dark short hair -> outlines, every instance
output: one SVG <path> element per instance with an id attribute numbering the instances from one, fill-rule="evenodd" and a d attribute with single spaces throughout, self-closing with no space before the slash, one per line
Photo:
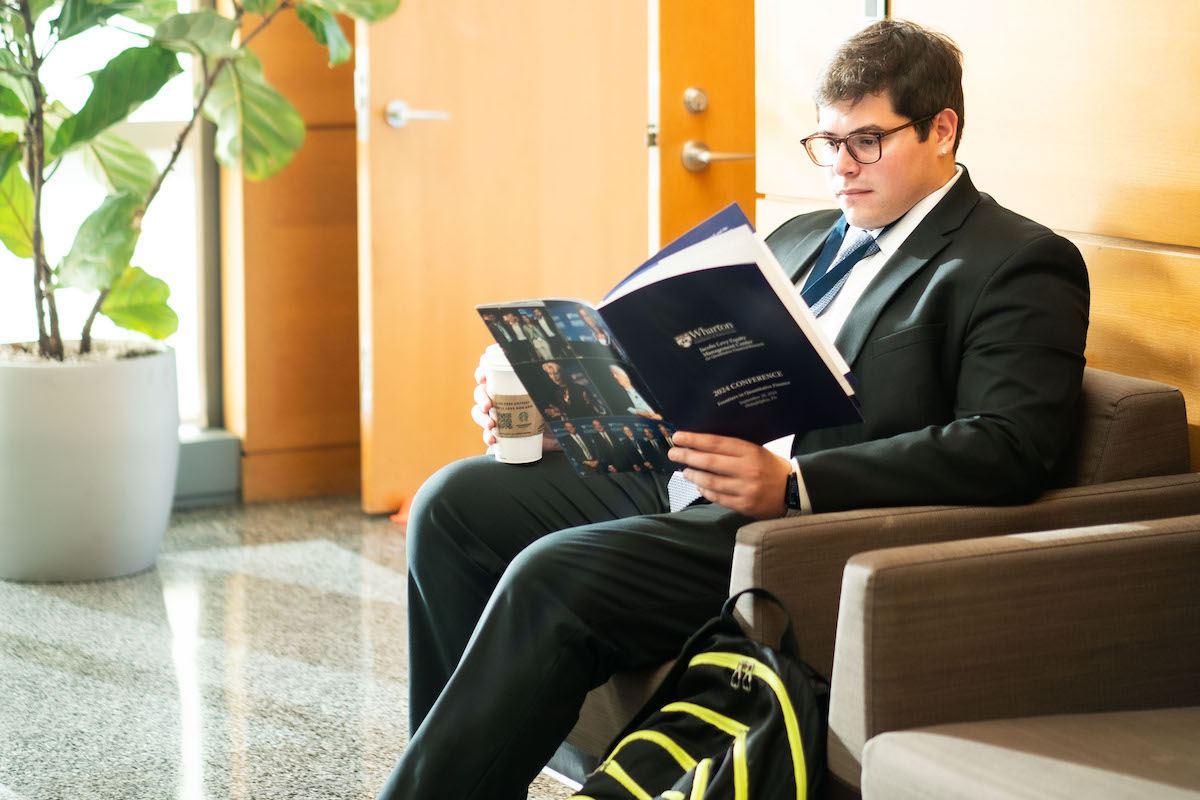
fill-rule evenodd
<path id="1" fill-rule="evenodd" d="M 814 89 L 813 98 L 818 108 L 844 102 L 856 103 L 866 96 L 888 91 L 894 112 L 910 119 L 918 119 L 951 108 L 958 115 L 958 128 L 954 148 L 956 152 L 961 139 L 965 120 L 962 84 L 962 53 L 956 44 L 946 35 L 903 20 L 882 20 L 867 26 L 843 43 L 826 65 Z M 933 121 L 927 121 L 914 126 L 922 142 L 927 138 Z"/>

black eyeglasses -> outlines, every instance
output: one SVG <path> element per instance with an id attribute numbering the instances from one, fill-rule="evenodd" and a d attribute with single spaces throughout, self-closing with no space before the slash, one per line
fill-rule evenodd
<path id="1" fill-rule="evenodd" d="M 835 165 L 841 144 L 845 144 L 851 157 L 860 164 L 871 164 L 879 161 L 882 155 L 882 141 L 884 137 L 918 124 L 933 119 L 938 112 L 886 131 L 854 133 L 841 138 L 824 135 L 814 135 L 803 138 L 801 142 L 813 162 L 819 166 L 828 167 Z"/>

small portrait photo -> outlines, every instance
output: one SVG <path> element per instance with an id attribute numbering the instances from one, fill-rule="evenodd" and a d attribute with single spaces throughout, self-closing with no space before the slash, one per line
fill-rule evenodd
<path id="1" fill-rule="evenodd" d="M 672 437 L 675 431 L 675 428 L 667 423 L 663 422 L 659 422 L 656 426 L 659 438 L 664 441 L 668 448 L 673 447 L 673 442 Z"/>
<path id="2" fill-rule="evenodd" d="M 593 359 L 584 361 L 585 367 L 594 380 L 614 414 L 630 415 L 656 421 L 663 419 L 663 415 L 651 400 L 651 394 L 636 376 L 636 372 L 628 363 L 618 362 L 605 362 Z"/>
<path id="3" fill-rule="evenodd" d="M 609 409 L 579 363 L 573 360 L 552 360 L 533 364 L 527 364 L 514 368 L 524 385 L 540 385 L 540 390 L 530 392 L 531 396 L 542 401 L 542 416 L 548 420 L 562 420 L 595 416 L 607 416 Z"/>
<path id="4" fill-rule="evenodd" d="M 577 472 L 584 477 L 608 473 L 610 464 L 605 459 L 604 453 L 594 440 L 590 423 L 586 423 L 582 420 L 561 420 L 547 423 Z"/>
<path id="5" fill-rule="evenodd" d="M 599 458 L 608 464 L 608 472 L 649 472 L 660 468 L 651 449 L 639 435 L 639 418 L 617 417 L 605 419 L 592 419 L 589 423 L 591 430 L 593 448 Z"/>
<path id="6" fill-rule="evenodd" d="M 573 351 L 580 357 L 620 357 L 620 351 L 613 338 L 611 333 L 595 311 L 579 303 L 565 302 L 548 303 L 548 310 L 556 323 L 568 340 Z"/>
<path id="7" fill-rule="evenodd" d="M 671 461 L 667 455 L 671 445 L 669 439 L 662 434 L 660 430 L 665 430 L 667 426 L 660 426 L 654 423 L 644 421 L 636 426 L 638 441 L 641 452 L 645 460 L 650 463 L 655 471 L 664 472 L 672 472 L 680 468 Z"/>
<path id="8" fill-rule="evenodd" d="M 534 341 L 535 348 L 540 353 L 548 353 L 543 359 L 551 359 L 568 358 L 573 355 L 567 340 L 546 308 L 542 306 L 536 306 L 522 311 L 523 319 L 528 318 L 531 337 Z M 544 347 L 537 344 L 538 338 L 544 341 Z"/>
<path id="9" fill-rule="evenodd" d="M 493 337 L 500 345 L 510 363 L 515 365 L 544 359 L 539 349 L 535 348 L 533 340 L 523 320 L 521 309 L 514 307 L 481 308 L 479 312 L 484 323 Z"/>
<path id="10" fill-rule="evenodd" d="M 552 320 L 541 306 L 517 307 L 513 314 L 517 326 L 513 331 L 527 342 L 536 360 L 544 361 L 557 358 L 569 357 L 570 353 L 565 339 L 558 331 Z"/>

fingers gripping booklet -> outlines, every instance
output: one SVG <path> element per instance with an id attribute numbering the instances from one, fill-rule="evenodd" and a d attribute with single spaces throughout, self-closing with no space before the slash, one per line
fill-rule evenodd
<path id="1" fill-rule="evenodd" d="M 819 326 L 781 266 L 736 205 L 732 205 L 677 239 L 627 276 L 597 306 L 571 299 L 545 299 L 481 305 L 476 308 L 576 470 L 583 476 L 626 471 L 673 471 L 676 467 L 665 457 L 675 429 L 731 436 L 762 444 L 792 433 L 857 422 L 861 419 L 849 367 Z"/>

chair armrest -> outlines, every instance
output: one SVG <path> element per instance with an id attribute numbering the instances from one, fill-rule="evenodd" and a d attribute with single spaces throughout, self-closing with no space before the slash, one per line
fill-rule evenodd
<path id="1" fill-rule="evenodd" d="M 938 724 L 989 719 L 1200 704 L 1200 682 L 1195 679 L 1200 657 L 1200 595 L 1195 588 L 1200 569 L 1200 515 L 881 550 L 856 556 L 847 564 L 842 591 L 830 710 L 829 765 L 840 781 L 858 786 L 863 745 L 877 733 Z"/>
<path id="2" fill-rule="evenodd" d="M 750 586 L 763 586 L 778 595 L 792 613 L 802 656 L 823 675 L 831 675 L 840 590 L 845 563 L 855 554 L 880 548 L 1033 531 L 1200 513 L 1200 472 L 1052 490 L 1031 504 L 998 507 L 932 506 L 858 510 L 779 519 L 749 524 L 738 532 L 731 577 L 731 593 Z M 773 606 L 746 596 L 739 604 L 739 611 L 750 633 L 766 642 L 777 639 L 780 628 Z"/>

